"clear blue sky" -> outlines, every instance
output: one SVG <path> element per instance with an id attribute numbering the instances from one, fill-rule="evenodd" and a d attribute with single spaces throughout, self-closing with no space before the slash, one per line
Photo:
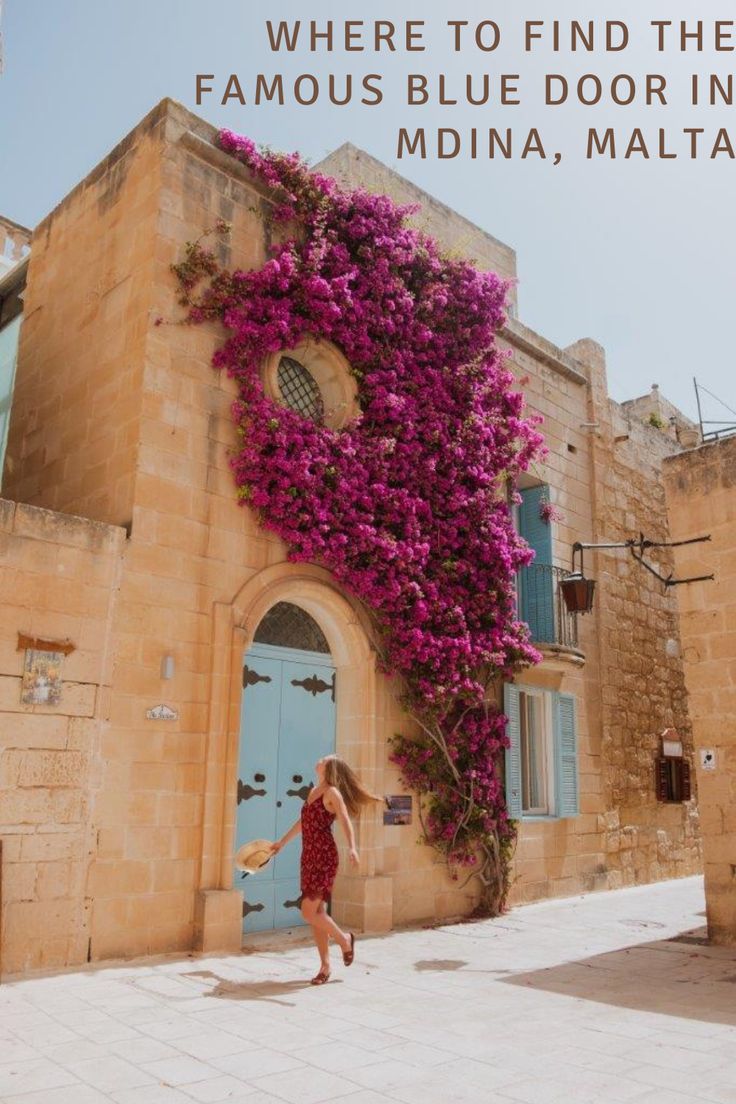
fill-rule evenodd
<path id="1" fill-rule="evenodd" d="M 732 125 L 736 147 L 736 112 L 725 107 L 693 109 L 686 100 L 690 72 L 734 72 L 734 53 L 656 53 L 650 19 L 725 19 L 734 9 L 715 0 L 616 0 L 594 4 L 563 0 L 539 5 L 523 0 L 453 0 L 397 0 L 382 4 L 342 0 L 4 0 L 5 73 L 0 78 L 0 212 L 22 223 L 34 226 L 160 98 L 172 96 L 217 125 L 226 125 L 279 149 L 298 149 L 313 162 L 349 138 L 516 249 L 520 276 L 520 319 L 560 346 L 589 335 L 607 349 L 610 391 L 618 400 L 645 393 L 653 381 L 689 414 L 694 414 L 693 375 L 736 408 L 728 328 L 733 312 L 736 233 L 733 205 L 736 162 L 703 160 L 586 162 L 580 152 L 589 126 L 616 126 L 621 134 L 641 125 L 655 150 L 657 128 L 666 127 L 672 147 L 684 154 L 683 126 L 704 126 L 707 145 L 719 127 Z M 383 72 L 386 102 L 379 107 L 221 105 L 215 95 L 196 108 L 194 73 L 215 73 L 220 90 L 229 73 L 238 73 L 248 99 L 255 74 L 338 74 Z M 428 50 L 422 54 L 270 54 L 264 19 L 426 19 Z M 563 150 L 562 164 L 495 160 L 396 160 L 396 124 L 428 129 L 513 126 L 518 135 L 537 125 L 550 151 Z M 545 107 L 537 102 L 544 72 L 575 74 L 665 73 L 672 96 L 669 107 Z M 405 107 L 401 102 L 406 72 L 446 73 L 453 90 L 470 74 L 520 74 L 524 95 L 522 107 Z M 520 48 L 523 20 L 547 17 L 551 19 L 622 19 L 632 28 L 632 46 L 621 55 L 555 53 L 545 47 L 525 56 Z M 505 37 L 496 53 L 448 50 L 447 19 L 496 19 Z"/>

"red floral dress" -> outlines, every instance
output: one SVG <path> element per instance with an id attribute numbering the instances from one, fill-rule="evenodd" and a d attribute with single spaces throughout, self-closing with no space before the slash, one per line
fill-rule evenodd
<path id="1" fill-rule="evenodd" d="M 335 820 L 335 814 L 328 812 L 321 797 L 311 802 L 305 800 L 301 812 L 302 850 L 301 859 L 301 897 L 313 900 L 329 900 L 338 867 L 338 851 L 332 832 L 332 825 Z"/>

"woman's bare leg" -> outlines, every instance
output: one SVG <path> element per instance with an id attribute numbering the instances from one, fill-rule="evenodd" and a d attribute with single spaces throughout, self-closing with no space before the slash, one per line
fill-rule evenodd
<path id="1" fill-rule="evenodd" d="M 312 924 L 312 933 L 319 953 L 322 971 L 329 973 L 330 969 L 329 954 L 329 938 L 328 933 Z"/>
<path id="2" fill-rule="evenodd" d="M 330 975 L 329 950 L 329 934 L 321 927 L 315 923 L 316 916 L 324 904 L 320 901 L 304 900 L 302 904 L 301 911 L 305 920 L 310 924 L 313 938 L 317 947 L 320 958 L 320 974 Z"/>
<path id="3" fill-rule="evenodd" d="M 344 951 L 349 951 L 351 946 L 349 936 L 342 931 L 326 911 L 324 901 L 304 899 L 302 905 L 302 913 L 305 919 L 313 927 L 314 937 L 317 942 L 317 932 L 323 933 L 328 943 L 330 937 L 336 941 Z"/>

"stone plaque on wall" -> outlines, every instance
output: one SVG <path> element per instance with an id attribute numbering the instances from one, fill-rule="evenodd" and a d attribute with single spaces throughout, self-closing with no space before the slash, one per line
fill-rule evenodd
<path id="1" fill-rule="evenodd" d="M 172 709 L 163 703 L 147 710 L 146 715 L 147 719 L 158 720 L 178 720 L 178 712 Z"/>
<path id="2" fill-rule="evenodd" d="M 21 703 L 31 705 L 39 704 L 56 705 L 61 701 L 61 691 L 62 685 L 61 670 L 64 652 L 32 649 L 26 649 L 21 694 Z"/>
<path id="3" fill-rule="evenodd" d="M 384 825 L 408 825 L 412 823 L 412 795 L 393 795 L 385 797 L 385 806 L 383 814 L 383 821 Z"/>

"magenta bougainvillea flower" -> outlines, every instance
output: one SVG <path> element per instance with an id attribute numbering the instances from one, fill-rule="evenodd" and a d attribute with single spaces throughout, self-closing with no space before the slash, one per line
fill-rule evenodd
<path id="1" fill-rule="evenodd" d="M 213 363 L 238 381 L 239 395 L 234 407 L 241 444 L 231 463 L 240 496 L 286 544 L 291 560 L 319 562 L 372 615 L 381 666 L 398 683 L 403 704 L 418 723 L 415 733 L 395 737 L 393 756 L 408 784 L 426 796 L 425 835 L 456 865 L 487 867 L 486 852 L 512 839 L 498 767 L 499 752 L 506 744 L 505 723 L 488 688 L 520 665 L 538 661 L 526 627 L 517 619 L 515 572 L 530 561 L 532 553 L 512 528 L 508 489 L 543 448 L 536 417 L 527 415 L 494 337 L 503 323 L 507 284 L 496 275 L 443 255 L 435 241 L 408 225 L 409 211 L 383 196 L 341 189 L 334 181 L 309 170 L 297 155 L 262 154 L 249 139 L 222 131 L 219 144 L 274 190 L 281 239 L 262 269 L 221 272 L 211 252 L 195 244 L 176 270 L 193 323 L 217 317 L 229 332 Z M 308 335 L 332 342 L 344 353 L 359 383 L 359 415 L 338 431 L 308 418 L 267 396 L 261 378 L 267 355 L 294 347 Z"/>
<path id="2" fill-rule="evenodd" d="M 563 515 L 557 507 L 546 498 L 542 498 L 539 503 L 539 515 L 541 520 L 548 524 L 554 521 L 563 521 Z"/>

